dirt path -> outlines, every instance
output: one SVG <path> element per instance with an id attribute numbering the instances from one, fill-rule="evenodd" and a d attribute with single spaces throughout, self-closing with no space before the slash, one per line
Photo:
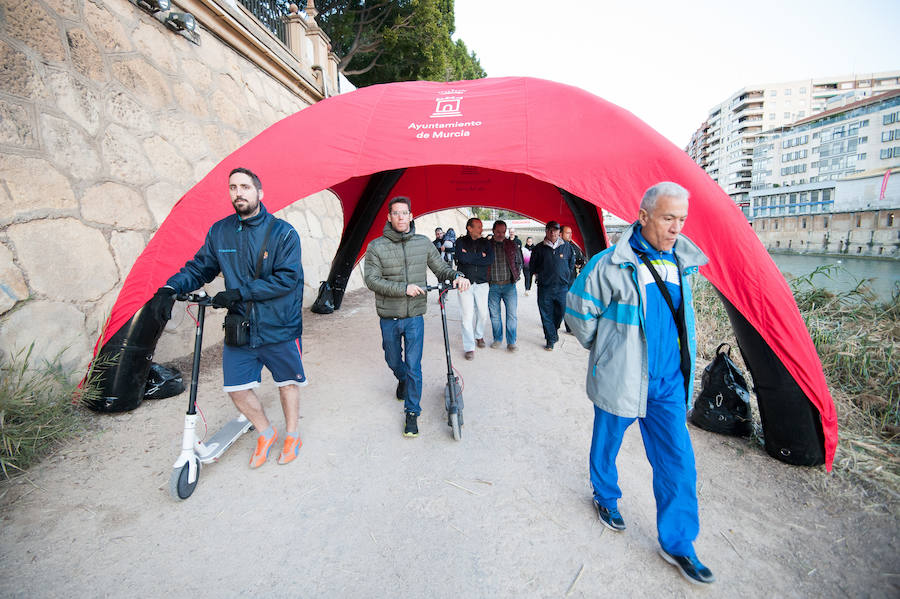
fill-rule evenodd
<path id="1" fill-rule="evenodd" d="M 0 597 L 160 597 L 170 595 L 301 597 L 679 597 L 700 594 L 719 597 L 897 597 L 900 592 L 900 525 L 891 515 L 817 471 L 785 466 L 747 443 L 691 429 L 698 461 L 701 527 L 696 551 L 719 578 L 713 588 L 696 590 L 656 555 L 655 508 L 638 427 L 630 428 L 618 461 L 624 497 L 620 505 L 630 529 L 614 535 L 599 524 L 591 506 L 587 467 L 592 408 L 584 393 L 585 351 L 567 334 L 555 352 L 544 352 L 534 293 L 519 298 L 519 353 L 481 349 L 472 363 L 461 359 L 455 299 L 449 309 L 455 364 L 465 379 L 465 424 L 462 442 L 451 441 L 442 408 L 444 373 L 439 313 L 432 297 L 426 322 L 424 409 L 418 439 L 402 438 L 402 405 L 393 398 L 394 381 L 383 361 L 372 295 L 362 290 L 347 297 L 341 310 L 330 316 L 305 315 L 304 360 L 311 383 L 301 393 L 303 447 L 298 461 L 283 467 L 271 461 L 256 472 L 246 468 L 255 437 L 246 435 L 217 463 L 204 468 L 197 490 L 189 500 L 175 503 L 166 492 L 171 465 L 178 452 L 186 396 L 146 403 L 132 413 L 99 417 L 97 431 L 67 447 L 14 484 L 0 487 Z M 201 406 L 213 430 L 233 416 L 233 408 L 222 393 L 218 357 L 209 352 L 201 382 Z M 276 425 L 282 421 L 271 383 L 262 392 Z"/>

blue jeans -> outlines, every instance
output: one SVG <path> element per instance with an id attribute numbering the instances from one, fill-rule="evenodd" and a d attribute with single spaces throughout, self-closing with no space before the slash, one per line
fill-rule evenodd
<path id="1" fill-rule="evenodd" d="M 506 344 L 515 346 L 516 340 L 517 318 L 517 291 L 515 282 L 502 285 L 490 284 L 488 299 L 488 306 L 492 328 L 493 341 L 503 343 L 503 330 L 501 314 L 501 299 L 505 305 L 506 317 Z"/>
<path id="2" fill-rule="evenodd" d="M 697 479 L 693 449 L 687 427 L 683 377 L 677 376 L 670 380 L 650 379 L 646 416 L 639 420 L 646 456 L 652 467 L 652 484 L 657 510 L 657 527 L 660 546 L 670 554 L 696 557 L 692 544 L 699 532 L 698 502 L 696 493 Z M 618 500 L 622 495 L 618 482 L 616 459 L 625 431 L 636 419 L 616 416 L 595 406 L 595 414 L 590 457 L 590 475 L 595 500 L 603 507 L 616 509 Z"/>
<path id="3" fill-rule="evenodd" d="M 568 289 L 565 285 L 543 286 L 538 284 L 538 296 L 537 301 L 546 341 L 551 344 L 556 343 L 559 339 L 558 332 L 566 306 L 566 298 Z"/>
<path id="4" fill-rule="evenodd" d="M 381 318 L 380 322 L 385 359 L 398 381 L 406 381 L 406 396 L 404 405 L 406 413 L 421 414 L 420 402 L 422 389 L 422 375 L 421 362 L 423 350 L 424 330 L 424 321 L 422 316 L 395 319 L 387 318 Z"/>

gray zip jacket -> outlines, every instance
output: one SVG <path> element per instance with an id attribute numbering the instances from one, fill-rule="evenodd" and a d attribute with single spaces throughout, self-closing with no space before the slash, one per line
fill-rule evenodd
<path id="1" fill-rule="evenodd" d="M 649 377 L 648 350 L 645 333 L 646 319 L 646 300 L 644 287 L 638 283 L 636 267 L 641 262 L 629 243 L 635 224 L 624 232 L 617 244 L 594 256 L 584 268 L 568 292 L 565 319 L 582 346 L 590 350 L 586 384 L 587 395 L 598 408 L 613 414 L 627 418 L 646 417 Z M 691 372 L 686 400 L 692 398 L 694 362 L 696 358 L 696 340 L 692 296 L 688 276 L 698 271 L 698 267 L 709 262 L 701 250 L 687 237 L 680 235 L 674 248 L 682 269 L 680 281 L 691 362 Z"/>

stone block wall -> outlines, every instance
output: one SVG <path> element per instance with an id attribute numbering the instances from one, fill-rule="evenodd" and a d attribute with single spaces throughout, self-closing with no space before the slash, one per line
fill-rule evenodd
<path id="1" fill-rule="evenodd" d="M 125 0 L 0 0 L 0 351 L 15 352 L 35 342 L 35 357 L 47 359 L 63 351 L 64 364 L 77 369 L 87 364 L 93 344 L 131 266 L 176 201 L 223 158 L 270 125 L 306 106 L 308 102 L 201 26 L 201 45 L 191 44 Z M 294 204 L 284 212 L 303 235 L 308 303 L 331 260 L 342 228 L 341 206 L 334 196 L 326 192 Z M 169 335 L 158 352 L 160 360 L 187 353 L 178 335 Z M 218 327 L 208 326 L 210 343 L 217 341 Z"/>

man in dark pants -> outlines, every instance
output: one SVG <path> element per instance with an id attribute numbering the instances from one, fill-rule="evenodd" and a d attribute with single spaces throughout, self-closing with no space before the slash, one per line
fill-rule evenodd
<path id="1" fill-rule="evenodd" d="M 229 308 L 229 313 L 244 315 L 250 320 L 250 339 L 247 345 L 223 347 L 224 388 L 240 412 L 246 416 L 260 434 L 250 462 L 251 469 L 261 466 L 278 439 L 278 433 L 271 424 L 254 389 L 260 385 L 263 365 L 269 370 L 278 388 L 285 419 L 284 446 L 277 463 L 286 464 L 295 459 L 302 444 L 298 429 L 299 407 L 299 387 L 308 384 L 302 365 L 301 347 L 303 275 L 299 234 L 290 224 L 271 215 L 262 203 L 263 191 L 258 176 L 246 168 L 235 168 L 229 175 L 229 193 L 235 213 L 213 224 L 208 233 L 204 244 L 194 257 L 156 293 L 169 296 L 192 291 L 211 281 L 221 272 L 227 288 L 212 299 L 213 306 Z"/>
<path id="2" fill-rule="evenodd" d="M 404 437 L 418 436 L 417 418 L 421 411 L 422 373 L 421 364 L 424 336 L 424 321 L 422 316 L 426 311 L 426 269 L 430 269 L 440 280 L 453 280 L 453 286 L 464 292 L 469 286 L 469 281 L 442 260 L 435 246 L 423 235 L 416 235 L 409 197 L 398 196 L 390 200 L 388 213 L 382 236 L 370 242 L 365 256 L 364 279 L 366 286 L 374 292 L 376 297 L 376 311 L 379 316 L 385 359 L 398 381 L 396 397 L 404 401 L 405 419 Z"/>
<path id="3" fill-rule="evenodd" d="M 572 241 L 573 237 L 573 231 L 571 227 L 565 224 L 561 229 L 561 236 L 564 242 L 565 242 L 571 246 L 575 259 L 573 268 L 570 274 L 570 282 L 574 282 L 581 269 L 585 263 L 585 255 L 577 245 Z M 571 329 L 568 323 L 564 321 L 565 329 L 567 333 L 571 333 Z"/>
<path id="4" fill-rule="evenodd" d="M 560 224 L 555 221 L 549 221 L 546 226 L 544 240 L 533 249 L 530 263 L 531 271 L 537 278 L 538 294 L 538 304 L 546 342 L 545 350 L 552 351 L 558 339 L 558 330 L 563 318 L 566 304 L 566 296 L 571 281 L 570 277 L 574 266 L 574 254 L 570 245 L 564 242 L 560 236 Z"/>
<path id="5" fill-rule="evenodd" d="M 442 259 L 444 258 L 444 233 L 442 228 L 439 227 L 435 229 L 435 238 L 432 243 L 438 251 Z"/>

